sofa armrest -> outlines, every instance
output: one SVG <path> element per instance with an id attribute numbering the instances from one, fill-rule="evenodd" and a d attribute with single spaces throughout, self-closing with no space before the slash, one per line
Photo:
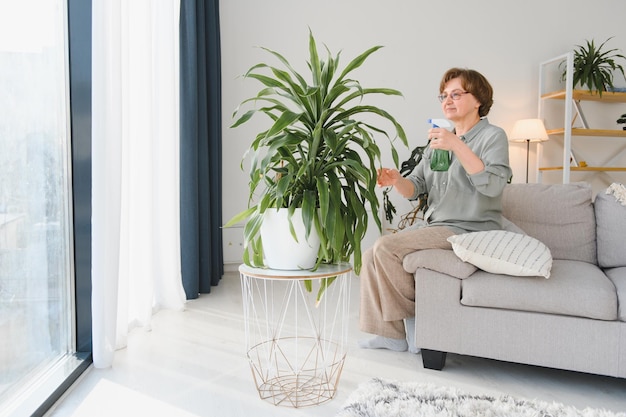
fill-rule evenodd
<path id="1" fill-rule="evenodd" d="M 449 275 L 456 278 L 462 279 L 467 278 L 477 270 L 477 267 L 458 258 L 452 250 L 446 249 L 427 249 L 410 253 L 403 258 L 403 266 L 406 271 L 413 274 L 419 268 L 423 268 Z"/>

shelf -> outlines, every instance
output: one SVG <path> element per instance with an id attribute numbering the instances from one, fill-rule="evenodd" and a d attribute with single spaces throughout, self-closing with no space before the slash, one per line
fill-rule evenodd
<path id="1" fill-rule="evenodd" d="M 626 92 L 603 92 L 601 97 L 597 92 L 590 93 L 588 90 L 573 90 L 572 94 L 574 100 L 591 101 L 600 101 L 610 103 L 626 103 Z M 566 94 L 566 90 L 558 90 L 541 95 L 543 99 L 565 99 Z"/>
<path id="2" fill-rule="evenodd" d="M 626 103 L 626 91 L 612 91 L 592 92 L 585 88 L 575 89 L 573 84 L 574 60 L 574 51 L 570 51 L 564 55 L 540 64 L 539 85 L 539 102 L 538 115 L 540 119 L 544 119 L 546 113 L 544 107 L 550 102 L 551 109 L 557 112 L 552 116 L 558 116 L 562 113 L 562 122 L 551 121 L 554 125 L 565 127 L 546 131 L 550 135 L 560 135 L 563 140 L 563 153 L 562 166 L 553 166 L 539 167 L 542 155 L 542 147 L 538 145 L 537 162 L 537 178 L 540 183 L 542 173 L 548 171 L 562 171 L 563 183 L 570 183 L 570 172 L 608 173 L 613 172 L 626 172 L 626 166 L 586 166 L 583 155 L 575 155 L 573 147 L 575 138 L 596 137 L 621 140 L 626 139 L 626 130 L 621 129 L 622 126 L 616 126 L 612 129 L 595 129 L 588 123 L 582 111 L 582 101 L 601 103 L 616 106 Z M 557 61 L 559 66 L 565 62 L 565 88 L 554 90 L 545 89 L 548 66 L 556 65 Z M 616 165 L 624 165 L 623 152 L 626 152 L 626 147 L 622 146 L 617 150 L 618 145 L 610 145 L 615 148 L 615 153 L 606 163 Z M 594 153 L 593 144 L 587 144 L 587 152 Z M 563 106 L 555 105 L 554 100 L 562 100 Z M 573 127 L 576 119 L 580 119 L 579 127 Z M 553 81 L 549 84 L 554 85 Z"/>
<path id="3" fill-rule="evenodd" d="M 590 171 L 601 172 L 605 171 L 622 172 L 626 172 L 626 167 L 595 167 L 591 166 L 583 167 L 572 167 L 568 167 L 570 171 Z M 542 171 L 558 171 L 563 170 L 563 165 L 558 167 L 540 167 L 539 170 Z"/>
<path id="4" fill-rule="evenodd" d="M 586 136 L 605 137 L 626 138 L 626 130 L 596 129 L 572 128 L 572 135 L 577 136 Z M 563 127 L 559 129 L 553 129 L 547 130 L 548 135 L 563 135 L 565 130 Z"/>

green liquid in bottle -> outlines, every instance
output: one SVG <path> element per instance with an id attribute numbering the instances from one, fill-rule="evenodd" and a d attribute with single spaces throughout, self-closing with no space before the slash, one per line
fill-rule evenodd
<path id="1" fill-rule="evenodd" d="M 435 149 L 432 151 L 431 158 L 430 167 L 432 171 L 446 171 L 449 169 L 450 161 L 450 152 L 447 150 L 439 149 Z M 443 119 L 429 119 L 428 122 L 432 125 L 433 129 L 441 126 L 439 125 L 448 126 L 451 124 L 449 122 Z"/>
<path id="2" fill-rule="evenodd" d="M 434 149 L 431 156 L 430 168 L 434 171 L 447 171 L 449 167 L 450 162 L 450 158 L 449 151 L 441 149 Z"/>

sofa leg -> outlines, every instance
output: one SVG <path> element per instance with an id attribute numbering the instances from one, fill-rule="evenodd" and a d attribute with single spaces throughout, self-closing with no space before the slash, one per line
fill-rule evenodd
<path id="1" fill-rule="evenodd" d="M 436 351 L 432 350 L 425 349 L 421 349 L 421 353 L 423 362 L 424 369 L 441 370 L 444 368 L 446 359 L 447 352 Z"/>

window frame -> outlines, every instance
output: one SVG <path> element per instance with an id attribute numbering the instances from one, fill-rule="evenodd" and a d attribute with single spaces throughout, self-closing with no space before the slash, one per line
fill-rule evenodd
<path id="1" fill-rule="evenodd" d="M 91 219 L 92 139 L 91 135 L 92 115 L 91 95 L 92 89 L 91 65 L 92 49 L 92 0 L 67 0 L 69 95 L 71 158 L 71 180 L 73 235 L 74 280 L 73 287 L 74 353 L 66 363 L 64 374 L 59 384 L 31 415 L 36 417 L 43 416 L 50 409 L 92 363 L 92 347 L 91 272 Z"/>

